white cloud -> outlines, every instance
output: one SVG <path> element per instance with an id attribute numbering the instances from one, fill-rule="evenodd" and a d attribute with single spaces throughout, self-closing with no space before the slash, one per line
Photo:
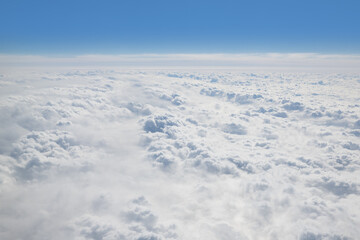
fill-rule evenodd
<path id="1" fill-rule="evenodd" d="M 5 68 L 22 66 L 23 67 L 78 67 L 106 67 L 123 66 L 135 68 L 175 68 L 173 67 L 190 69 L 195 67 L 195 69 L 204 68 L 223 68 L 252 69 L 252 70 L 261 68 L 265 70 L 271 69 L 276 70 L 296 71 L 347 72 L 359 72 L 360 60 L 360 55 L 343 54 L 329 54 L 307 53 L 259 53 L 257 54 L 143 54 L 121 55 L 90 55 L 68 56 L 51 56 L 29 55 L 0 55 L 0 64 Z"/>
<path id="2" fill-rule="evenodd" d="M 0 132 L 0 239 L 258 239 L 355 239 L 359 236 L 360 212 L 356 207 L 360 199 L 358 175 L 360 170 L 359 153 L 360 139 L 358 134 L 360 111 L 358 92 L 360 87 L 359 74 L 299 73 L 248 71 L 232 69 L 167 69 L 95 68 L 62 68 L 52 69 L 40 68 L 14 68 L 0 71 L 0 123 L 3 127 Z M 189 55 L 149 55 L 127 57 L 135 62 L 160 60 L 165 61 L 188 61 Z M 337 56 L 268 54 L 264 57 L 278 61 L 314 59 L 341 59 Z M 83 56 L 75 59 L 97 62 L 114 61 L 120 57 Z M 244 56 L 212 55 L 218 61 L 240 61 Z M 206 62 L 210 55 L 196 55 L 189 58 Z M 257 61 L 265 56 L 247 55 Z M 38 58 L 38 66 L 49 58 Z M 64 59 L 68 63 L 78 60 Z"/>

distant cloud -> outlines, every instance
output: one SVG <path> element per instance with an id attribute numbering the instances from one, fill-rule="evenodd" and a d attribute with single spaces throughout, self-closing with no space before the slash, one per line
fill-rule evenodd
<path id="1" fill-rule="evenodd" d="M 304 70 L 351 71 L 359 71 L 360 65 L 360 55 L 323 54 L 311 53 L 261 53 L 257 54 L 150 54 L 116 55 L 90 55 L 68 56 L 48 56 L 26 55 L 0 55 L 0 65 L 4 66 L 51 66 L 55 67 L 66 66 L 104 66 L 151 67 L 160 67 L 164 68 L 171 67 L 206 67 L 210 66 L 217 67 L 233 67 L 246 69 L 247 68 L 260 67 L 273 69 L 292 70 Z"/>

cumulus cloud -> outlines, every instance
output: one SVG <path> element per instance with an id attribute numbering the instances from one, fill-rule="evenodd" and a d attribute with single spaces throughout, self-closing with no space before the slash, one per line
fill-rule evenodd
<path id="1" fill-rule="evenodd" d="M 360 199 L 358 175 L 360 170 L 360 140 L 359 135 L 360 117 L 358 73 L 310 73 L 245 71 L 233 69 L 172 69 L 76 68 L 62 68 L 55 69 L 23 68 L 1 70 L 0 137 L 0 239 L 261 239 L 355 239 L 359 236 L 360 210 L 356 208 Z M 212 63 L 208 55 L 143 55 L 139 56 L 118 56 L 97 58 L 89 56 L 61 60 L 67 63 L 80 60 L 95 63 L 107 60 L 140 62 L 145 61 L 182 61 L 189 63 L 194 60 Z M 329 59 L 339 61 L 339 56 L 269 54 L 265 55 L 211 55 L 217 61 L 241 63 L 247 57 L 252 61 L 275 59 L 279 64 L 286 59 L 292 59 L 293 63 L 315 59 L 326 63 Z M 38 57 L 38 65 L 49 59 Z M 52 63 L 58 64 L 59 59 L 55 58 Z M 9 64 L 18 60 L 7 59 Z M 351 61 L 358 61 L 355 55 Z M 26 62 L 34 58 L 20 60 Z"/>

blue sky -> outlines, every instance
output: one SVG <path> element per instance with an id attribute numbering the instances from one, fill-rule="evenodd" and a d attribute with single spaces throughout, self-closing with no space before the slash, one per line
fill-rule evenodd
<path id="1" fill-rule="evenodd" d="M 0 0 L 0 54 L 102 54 L 177 53 L 237 53 L 268 52 L 298 52 L 343 53 L 360 54 L 360 1 L 344 0 L 302 0 L 273 1 L 269 0 L 235 1 L 230 0 L 214 1 L 201 1 L 143 0 L 71 0 L 54 1 L 42 0 Z"/>

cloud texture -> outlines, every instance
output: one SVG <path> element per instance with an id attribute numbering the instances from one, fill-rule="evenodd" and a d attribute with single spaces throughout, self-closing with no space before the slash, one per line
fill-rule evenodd
<path id="1" fill-rule="evenodd" d="M 358 74 L 260 72 L 246 72 L 233 69 L 173 70 L 147 70 L 115 68 L 111 70 L 78 69 L 36 70 L 20 68 L 16 71 L 3 71 L 0 76 L 1 99 L 0 104 L 0 164 L 0 239 L 297 239 L 357 239 L 360 234 L 360 180 L 360 109 L 359 100 L 360 78 Z"/>

